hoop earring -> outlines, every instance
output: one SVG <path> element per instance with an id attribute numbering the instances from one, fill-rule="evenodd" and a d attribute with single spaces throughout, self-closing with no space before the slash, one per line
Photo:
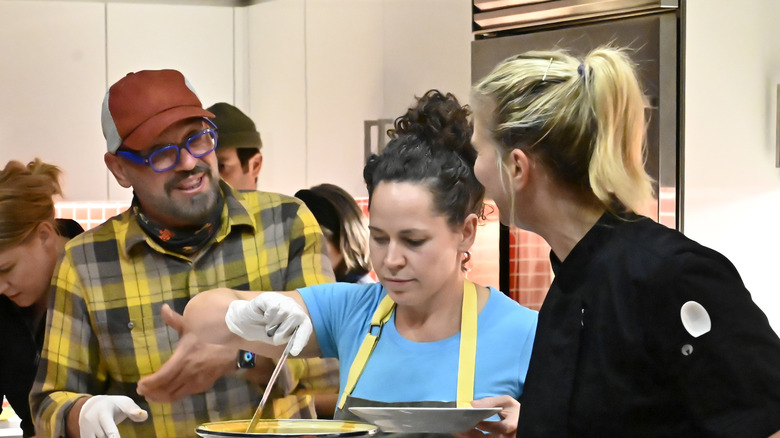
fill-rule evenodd
<path id="1" fill-rule="evenodd" d="M 467 263 L 471 260 L 471 256 L 470 251 L 465 251 L 463 259 L 461 263 L 461 268 L 462 272 L 468 272 L 471 270 L 467 267 Z"/>

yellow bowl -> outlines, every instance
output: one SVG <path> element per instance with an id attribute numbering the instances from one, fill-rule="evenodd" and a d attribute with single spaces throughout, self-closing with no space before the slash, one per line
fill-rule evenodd
<path id="1" fill-rule="evenodd" d="M 351 421 L 298 419 L 260 419 L 253 432 L 246 432 L 250 422 L 249 420 L 240 420 L 206 423 L 199 426 L 195 431 L 200 436 L 206 438 L 231 437 L 339 437 L 370 436 L 377 433 L 377 426 L 370 424 Z"/>

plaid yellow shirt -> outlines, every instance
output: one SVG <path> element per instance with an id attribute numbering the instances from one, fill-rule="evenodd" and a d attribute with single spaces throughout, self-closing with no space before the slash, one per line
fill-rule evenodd
<path id="1" fill-rule="evenodd" d="M 290 290 L 309 285 L 333 281 L 319 225 L 312 214 L 295 198 L 264 192 L 237 192 L 222 184 L 225 201 L 221 227 L 213 241 L 191 258 L 165 250 L 144 233 L 129 210 L 70 241 L 52 279 L 53 295 L 47 319 L 47 332 L 37 378 L 31 393 L 31 406 L 38 436 L 65 437 L 65 416 L 74 402 L 85 394 L 118 394 L 130 397 L 149 413 L 150 418 L 141 424 L 127 420 L 118 425 L 122 438 L 143 437 L 195 437 L 194 429 L 203 422 L 251 418 L 263 391 L 238 374 L 221 377 L 207 392 L 187 397 L 174 403 L 150 403 L 136 394 L 136 384 L 141 377 L 154 373 L 171 356 L 178 342 L 178 333 L 163 322 L 159 310 L 165 302 L 181 314 L 189 299 L 199 292 L 217 287 L 225 287 L 243 290 Z M 293 399 L 294 404 L 273 409 L 293 417 L 303 399 Z"/>

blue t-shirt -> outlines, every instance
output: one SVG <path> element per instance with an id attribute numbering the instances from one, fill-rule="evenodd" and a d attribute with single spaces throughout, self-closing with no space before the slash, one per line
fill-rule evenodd
<path id="1" fill-rule="evenodd" d="M 351 395 L 357 397 L 381 402 L 456 401 L 460 334 L 435 342 L 413 342 L 402 337 L 395 328 L 395 313 L 384 327 L 376 346 Z M 537 312 L 522 306 L 494 288 L 490 288 L 490 297 L 478 317 L 478 331 L 474 394 L 474 399 L 503 395 L 520 398 L 530 359 L 537 323 Z M 299 289 L 311 316 L 315 332 L 323 357 L 337 357 L 340 361 L 340 395 L 344 389 L 350 367 L 364 338 L 375 310 L 386 293 L 381 283 L 365 284 L 329 283 Z"/>

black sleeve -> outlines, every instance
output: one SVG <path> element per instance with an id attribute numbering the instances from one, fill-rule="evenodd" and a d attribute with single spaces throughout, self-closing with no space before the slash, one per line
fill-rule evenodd
<path id="1" fill-rule="evenodd" d="M 73 238 L 85 231 L 79 223 L 72 219 L 57 219 L 56 222 L 57 226 L 57 230 L 60 235 L 69 238 Z"/>
<path id="2" fill-rule="evenodd" d="M 666 318 L 676 327 L 666 341 L 680 392 L 690 410 L 690 414 L 705 436 L 742 437 L 766 437 L 780 430 L 780 339 L 771 327 L 766 316 L 753 301 L 733 264 L 720 254 L 703 246 L 675 257 L 669 265 L 671 272 L 667 286 L 672 293 Z M 695 338 L 685 330 L 680 318 L 681 305 L 688 301 L 696 301 L 704 307 L 711 320 L 711 331 Z"/>

